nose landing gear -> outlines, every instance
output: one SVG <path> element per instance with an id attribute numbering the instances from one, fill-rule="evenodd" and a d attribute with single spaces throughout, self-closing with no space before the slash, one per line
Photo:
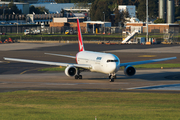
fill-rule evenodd
<path id="1" fill-rule="evenodd" d="M 110 74 L 109 77 L 110 81 L 109 79 L 110 82 L 114 82 L 114 79 L 116 79 L 116 75 L 114 74 Z"/>

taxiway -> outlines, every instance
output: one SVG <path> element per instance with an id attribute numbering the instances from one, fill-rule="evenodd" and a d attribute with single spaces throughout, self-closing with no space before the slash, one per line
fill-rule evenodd
<path id="1" fill-rule="evenodd" d="M 88 90 L 97 91 L 167 91 L 180 92 L 180 69 L 155 69 L 137 70 L 136 75 L 132 77 L 128 77 L 124 75 L 123 70 L 120 70 L 117 74 L 117 78 L 114 83 L 109 82 L 107 75 L 99 73 L 83 72 L 83 80 L 75 80 L 74 78 L 70 78 L 65 75 L 64 72 L 40 72 L 37 70 L 46 67 L 53 67 L 51 66 L 34 64 L 4 61 L 2 57 L 22 58 L 26 59 L 41 60 L 49 61 L 64 62 L 75 63 L 76 60 L 62 57 L 45 55 L 45 52 L 62 54 L 71 55 L 75 56 L 78 51 L 78 44 L 46 43 L 17 43 L 13 44 L 0 44 L 0 90 L 1 92 L 17 90 L 80 90 L 84 91 Z M 176 56 L 178 58 L 176 60 L 172 60 L 163 62 L 160 63 L 179 63 L 179 53 L 180 45 L 154 45 L 150 46 L 136 45 L 107 45 L 89 44 L 85 44 L 85 49 L 88 50 L 95 51 L 110 52 L 116 55 L 120 58 L 122 63 L 143 60 L 154 59 L 168 57 L 172 57 Z"/>

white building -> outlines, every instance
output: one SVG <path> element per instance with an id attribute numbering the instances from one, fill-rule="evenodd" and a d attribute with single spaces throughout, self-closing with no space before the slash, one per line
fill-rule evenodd
<path id="1" fill-rule="evenodd" d="M 125 11 L 127 11 L 128 12 L 130 17 L 132 18 L 133 16 L 135 19 L 136 15 L 136 12 L 135 14 L 136 10 L 136 6 L 134 5 L 120 5 L 119 4 L 118 9 L 120 12 Z"/>

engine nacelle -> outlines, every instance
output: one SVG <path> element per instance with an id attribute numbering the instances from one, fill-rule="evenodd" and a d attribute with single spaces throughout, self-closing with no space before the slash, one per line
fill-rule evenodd
<path id="1" fill-rule="evenodd" d="M 136 69 L 132 66 L 128 65 L 129 66 L 126 66 L 124 70 L 124 74 L 127 76 L 132 76 L 136 73 Z"/>
<path id="2" fill-rule="evenodd" d="M 78 70 L 77 69 L 76 67 L 72 66 L 68 66 L 65 70 L 65 74 L 70 77 L 72 77 L 76 75 Z"/>

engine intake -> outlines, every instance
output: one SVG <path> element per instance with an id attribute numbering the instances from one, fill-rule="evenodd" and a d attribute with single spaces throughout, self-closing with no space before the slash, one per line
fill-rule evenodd
<path id="1" fill-rule="evenodd" d="M 77 68 L 73 66 L 68 66 L 65 70 L 65 74 L 70 77 L 72 77 L 76 75 L 77 73 Z"/>
<path id="2" fill-rule="evenodd" d="M 128 65 L 129 66 L 126 66 L 124 70 L 124 74 L 127 76 L 132 76 L 136 73 L 136 69 L 132 66 Z"/>

